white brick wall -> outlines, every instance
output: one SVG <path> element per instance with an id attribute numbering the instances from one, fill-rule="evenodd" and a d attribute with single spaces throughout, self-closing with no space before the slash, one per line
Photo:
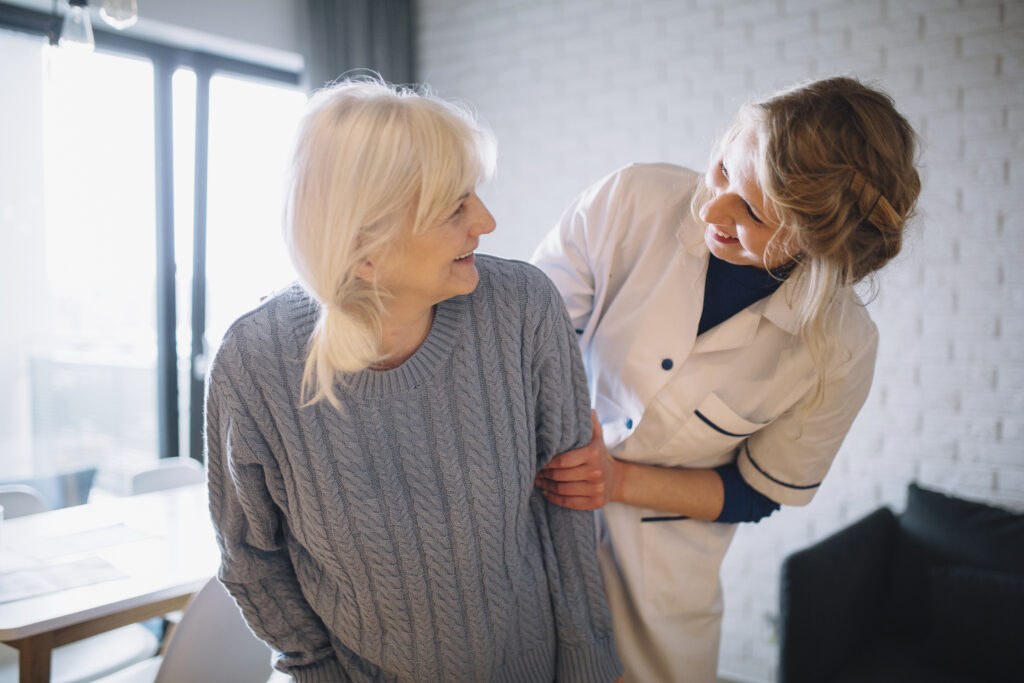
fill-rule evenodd
<path id="1" fill-rule="evenodd" d="M 787 508 L 765 522 L 741 529 L 722 570 L 727 602 L 720 670 L 732 678 L 764 682 L 775 678 L 778 567 L 783 557 L 884 504 L 902 510 L 907 481 L 1024 510 L 1024 2 L 1019 0 L 419 0 L 419 75 L 442 95 L 470 101 L 495 130 L 500 143 L 498 177 L 481 193 L 498 219 L 498 231 L 484 242 L 484 250 L 524 259 L 575 194 L 601 176 L 630 161 L 664 160 L 702 168 L 712 140 L 744 100 L 805 78 L 848 72 L 886 88 L 924 138 L 921 212 L 900 258 L 879 277 L 879 294 L 869 306 L 882 335 L 875 385 L 817 498 L 806 508 Z"/>

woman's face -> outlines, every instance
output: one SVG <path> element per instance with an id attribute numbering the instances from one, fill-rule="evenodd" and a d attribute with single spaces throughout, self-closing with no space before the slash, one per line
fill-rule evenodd
<path id="1" fill-rule="evenodd" d="M 714 256 L 735 265 L 752 266 L 762 269 L 773 269 L 783 265 L 791 259 L 777 247 L 768 252 L 768 244 L 779 228 L 779 220 L 773 207 L 766 205 L 760 182 L 756 173 L 756 161 L 761 153 L 757 124 L 745 123 L 735 137 L 724 144 L 705 175 L 705 182 L 711 196 L 699 210 L 699 216 L 706 224 L 705 241 Z"/>
<path id="2" fill-rule="evenodd" d="M 383 261 L 376 273 L 377 280 L 393 297 L 396 304 L 408 310 L 427 308 L 447 299 L 472 292 L 478 284 L 479 276 L 475 266 L 474 250 L 478 247 L 480 236 L 495 230 L 495 219 L 472 189 L 458 199 L 446 212 L 439 223 L 417 234 L 405 229 L 401 241 Z"/>

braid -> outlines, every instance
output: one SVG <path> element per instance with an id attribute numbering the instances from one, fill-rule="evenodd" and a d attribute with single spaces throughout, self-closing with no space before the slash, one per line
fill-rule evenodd
<path id="1" fill-rule="evenodd" d="M 913 215 L 921 184 L 915 164 L 917 136 L 907 120 L 897 111 L 890 96 L 848 77 L 835 77 L 798 85 L 746 106 L 740 118 L 760 126 L 764 140 L 758 175 L 767 199 L 782 216 L 780 231 L 785 231 L 800 248 L 800 259 L 790 278 L 796 282 L 801 334 L 818 371 L 817 389 L 808 406 L 818 403 L 823 396 L 833 311 L 840 290 L 871 276 L 899 253 L 907 220 Z"/>
<path id="2" fill-rule="evenodd" d="M 848 191 L 857 196 L 856 203 L 863 221 L 870 222 L 877 226 L 891 224 L 894 217 L 898 218 L 899 216 L 883 193 L 879 190 L 858 171 L 853 169 L 848 187 Z M 880 210 L 879 215 L 875 216 L 876 209 Z"/>
<path id="3" fill-rule="evenodd" d="M 904 219 L 894 208 L 886 196 L 859 171 L 853 169 L 848 190 L 855 198 L 852 208 L 859 216 L 859 220 L 847 224 L 849 236 L 849 245 L 855 248 L 862 258 L 849 260 L 848 273 L 852 280 L 857 281 L 894 257 L 901 250 Z M 868 258 L 873 253 L 874 258 Z"/>

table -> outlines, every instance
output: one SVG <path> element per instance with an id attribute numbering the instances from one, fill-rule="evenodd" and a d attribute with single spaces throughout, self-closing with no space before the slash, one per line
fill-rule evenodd
<path id="1" fill-rule="evenodd" d="M 219 555 L 208 510 L 206 487 L 200 484 L 135 496 L 112 499 L 4 521 L 0 571 L 19 563 L 40 567 L 86 558 L 98 558 L 113 567 L 121 577 L 0 604 L 0 641 L 19 649 L 19 680 L 24 683 L 50 680 L 51 649 L 74 641 L 183 608 L 191 597 L 217 570 Z M 98 546 L 63 556 L 40 559 L 40 542 L 52 548 L 59 537 L 61 547 L 73 546 L 76 540 L 104 539 Z"/>

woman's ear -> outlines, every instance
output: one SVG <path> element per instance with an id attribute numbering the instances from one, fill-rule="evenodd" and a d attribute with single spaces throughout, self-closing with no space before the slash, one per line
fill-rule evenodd
<path id="1" fill-rule="evenodd" d="M 368 283 L 373 283 L 376 281 L 377 273 L 377 267 L 375 263 L 369 259 L 364 259 L 355 266 L 354 272 L 356 276 Z"/>

